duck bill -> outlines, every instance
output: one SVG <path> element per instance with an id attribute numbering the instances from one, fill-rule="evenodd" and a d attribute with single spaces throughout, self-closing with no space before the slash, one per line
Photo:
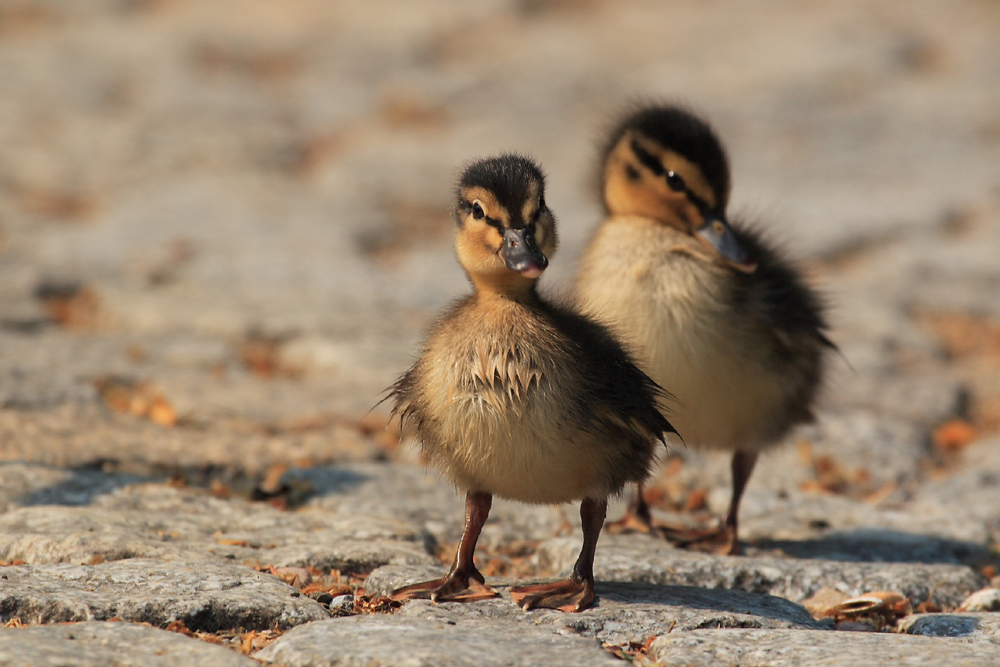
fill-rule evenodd
<path id="1" fill-rule="evenodd" d="M 757 264 L 752 260 L 739 242 L 733 229 L 722 215 L 710 212 L 706 216 L 703 224 L 694 230 L 695 237 L 733 267 L 745 273 L 751 273 L 756 270 Z"/>
<path id="2" fill-rule="evenodd" d="M 547 268 L 548 260 L 538 247 L 535 241 L 533 230 L 526 227 L 521 229 L 509 229 L 505 231 L 503 244 L 501 248 L 501 255 L 508 268 L 526 278 L 537 278 Z"/>

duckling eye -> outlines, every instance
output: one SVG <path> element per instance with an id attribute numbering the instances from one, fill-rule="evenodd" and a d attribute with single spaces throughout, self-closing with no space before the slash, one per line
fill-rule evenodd
<path id="1" fill-rule="evenodd" d="M 472 214 L 474 219 L 479 220 L 483 219 L 485 217 L 485 213 L 481 205 L 478 201 L 474 201 L 472 205 Z"/>
<path id="2" fill-rule="evenodd" d="M 672 190 L 680 192 L 685 190 L 685 182 L 683 178 L 675 172 L 671 171 L 668 171 L 665 176 L 668 185 Z"/>

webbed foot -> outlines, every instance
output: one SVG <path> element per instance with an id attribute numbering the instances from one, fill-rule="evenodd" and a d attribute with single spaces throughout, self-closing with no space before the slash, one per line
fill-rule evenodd
<path id="1" fill-rule="evenodd" d="M 469 577 L 457 576 L 453 574 L 430 581 L 413 584 L 395 590 L 389 595 L 390 599 L 401 602 L 412 599 L 429 599 L 434 602 L 470 602 L 498 597 L 500 593 L 480 580 L 482 576 L 477 572 Z"/>
<path id="2" fill-rule="evenodd" d="M 517 587 L 509 589 L 514 600 L 525 611 L 535 608 L 548 608 L 570 613 L 582 611 L 591 605 L 595 599 L 593 582 L 576 576 L 571 576 L 565 580 L 542 584 L 536 584 Z"/>

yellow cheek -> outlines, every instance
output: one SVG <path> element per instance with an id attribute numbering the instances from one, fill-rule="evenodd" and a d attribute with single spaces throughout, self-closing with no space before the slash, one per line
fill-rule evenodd
<path id="1" fill-rule="evenodd" d="M 489 272 L 505 266 L 498 253 L 502 240 L 498 231 L 494 228 L 478 221 L 469 220 L 456 239 L 456 249 L 460 262 L 465 268 L 474 272 Z"/>

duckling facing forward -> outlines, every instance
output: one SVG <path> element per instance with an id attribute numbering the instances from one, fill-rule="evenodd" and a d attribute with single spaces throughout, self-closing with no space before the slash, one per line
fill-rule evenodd
<path id="1" fill-rule="evenodd" d="M 449 575 L 393 591 L 392 599 L 429 598 L 435 601 L 469 601 L 497 596 L 472 561 L 476 544 L 494 496 L 531 503 L 564 503 L 582 498 L 583 548 L 568 580 L 511 589 L 514 600 L 526 610 L 537 606 L 579 612 L 594 601 L 593 561 L 610 494 L 620 493 L 626 483 L 646 479 L 661 435 L 674 430 L 657 408 L 661 390 L 634 365 L 618 343 L 601 325 L 537 297 L 535 284 L 556 247 L 555 221 L 544 200 L 544 176 L 528 158 L 509 154 L 472 163 L 461 176 L 457 191 L 457 256 L 475 291 L 455 304 L 431 330 L 419 359 L 392 387 L 393 410 L 415 426 L 426 459 L 467 493 L 465 528 Z"/>
<path id="2" fill-rule="evenodd" d="M 581 311 L 608 325 L 636 357 L 640 367 L 662 386 L 668 387 L 677 401 L 669 415 L 689 445 L 732 451 L 733 498 L 718 529 L 689 532 L 662 530 L 666 537 L 679 542 L 721 546 L 721 552 L 738 553 L 738 512 L 742 495 L 761 451 L 777 443 L 794 425 L 812 420 L 812 406 L 823 376 L 826 352 L 836 348 L 825 335 L 826 326 L 819 298 L 785 259 L 756 233 L 726 220 L 731 177 L 725 152 L 712 129 L 702 120 L 676 106 L 649 106 L 630 113 L 613 131 L 604 151 L 601 181 L 607 217 L 587 247 L 577 276 L 576 291 Z M 621 525 L 636 525 L 648 531 L 653 524 L 640 486 Z"/>

